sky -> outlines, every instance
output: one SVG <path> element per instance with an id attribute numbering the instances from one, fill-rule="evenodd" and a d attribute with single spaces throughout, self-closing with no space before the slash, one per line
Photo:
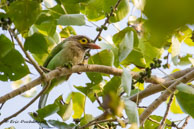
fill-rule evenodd
<path id="1" fill-rule="evenodd" d="M 48 104 L 53 102 L 59 95 L 63 94 L 64 100 L 70 92 L 75 91 L 77 91 L 72 87 L 75 85 L 80 86 L 84 86 L 86 82 L 90 82 L 90 81 L 85 74 L 85 73 L 80 74 L 82 75 L 74 74 L 72 75 L 68 81 L 63 83 L 52 90 L 49 96 L 48 100 Z M 37 110 L 38 100 L 36 102 L 32 104 L 29 108 L 20 114 L 16 117 L 12 118 L 8 123 L 3 124 L 0 128 L 1 129 L 7 128 L 11 126 L 13 126 L 17 129 L 38 129 L 39 127 L 37 123 L 24 123 L 21 121 L 32 121 L 32 119 L 28 114 L 29 112 L 33 112 Z M 17 111 L 29 102 L 32 98 L 25 98 L 21 96 L 16 96 L 16 97 L 6 102 L 1 111 L 0 120 L 11 115 Z M 76 31 L 78 35 L 85 35 L 93 39 L 96 37 L 97 33 L 96 29 L 91 23 L 87 22 L 87 26 L 73 26 Z M 98 104 L 97 103 L 93 103 L 88 99 L 87 98 L 86 104 L 86 108 L 85 110 L 87 114 L 93 114 L 93 116 L 97 116 L 102 113 L 102 112 L 97 109 Z M 11 87 L 11 82 L 4 82 L 0 81 L 0 96 L 2 96 L 7 93 L 11 92 L 13 90 Z M 111 24 L 107 31 L 103 31 L 102 36 L 108 40 L 110 39 L 109 37 L 114 35 L 118 31 Z M 144 99 L 141 104 L 143 106 L 147 105 L 154 101 L 160 94 L 160 93 L 153 95 Z M 166 103 L 162 103 L 157 110 L 152 113 L 158 115 L 164 116 L 162 115 L 164 114 L 166 107 Z M 188 115 L 176 115 L 172 113 L 169 113 L 168 118 L 168 119 L 179 120 L 187 116 Z M 117 24 L 117 26 L 121 29 L 125 28 L 127 26 L 126 23 L 128 17 L 124 18 L 121 23 Z M 35 71 L 31 65 L 29 65 L 30 69 L 34 74 L 29 76 L 33 79 L 37 78 L 39 76 L 37 72 Z M 193 129 L 194 125 L 194 120 L 190 118 L 189 123 L 185 129 Z M 154 74 L 157 74 L 157 76 L 166 76 L 158 70 L 154 70 Z M 56 115 L 55 115 L 51 117 L 48 117 L 48 119 L 61 119 Z M 95 23 L 95 24 L 99 25 L 103 24 L 104 20 L 102 20 Z M 183 52 L 188 50 L 189 49 L 185 46 L 180 50 Z M 37 92 L 40 92 L 42 86 L 38 86 L 37 88 Z M 139 11 L 136 11 L 134 15 L 139 15 Z M 91 52 L 94 53 L 99 52 L 99 50 L 95 50 Z M 0 30 L 0 34 L 6 32 L 4 31 Z M 168 71 L 170 71 L 174 68 L 172 68 Z M 21 52 L 20 48 L 19 51 Z M 72 119 L 68 120 L 71 121 Z M 102 42 L 104 42 L 103 39 Z"/>

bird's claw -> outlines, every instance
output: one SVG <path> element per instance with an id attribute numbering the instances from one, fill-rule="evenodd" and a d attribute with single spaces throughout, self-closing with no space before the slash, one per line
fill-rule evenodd
<path id="1" fill-rule="evenodd" d="M 65 67 L 69 69 L 72 68 L 73 64 L 72 62 L 68 62 L 64 64 L 64 68 Z"/>

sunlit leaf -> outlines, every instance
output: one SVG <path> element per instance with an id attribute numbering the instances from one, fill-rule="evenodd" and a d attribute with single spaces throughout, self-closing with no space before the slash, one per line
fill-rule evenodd
<path id="1" fill-rule="evenodd" d="M 60 35 L 62 38 L 66 38 L 72 35 L 76 35 L 76 31 L 72 28 L 74 27 L 68 26 L 64 28 L 63 28 L 60 33 Z"/>
<path id="2" fill-rule="evenodd" d="M 160 57 L 164 50 L 163 48 L 158 48 L 150 44 L 150 43 L 145 40 L 147 39 L 141 39 L 139 43 L 139 48 L 141 51 L 145 59 L 146 63 L 146 65 L 148 65 L 152 62 L 154 58 L 160 58 Z M 134 49 L 137 50 L 138 52 L 138 49 Z"/>
<path id="3" fill-rule="evenodd" d="M 173 97 L 173 99 L 170 107 L 170 111 L 175 114 L 182 114 L 183 112 L 180 107 L 177 101 L 176 97 Z M 169 102 L 169 98 L 168 97 L 167 104 Z"/>
<path id="4" fill-rule="evenodd" d="M 144 129 L 153 129 L 158 128 L 159 124 L 160 125 L 160 121 L 164 118 L 163 117 L 154 115 L 151 115 L 150 118 L 158 122 L 159 122 L 159 123 L 154 122 L 148 119 L 145 121 L 144 125 Z M 168 119 L 166 119 L 165 124 L 171 125 L 172 122 Z M 164 126 L 164 129 L 170 129 L 173 127 L 169 126 Z"/>
<path id="5" fill-rule="evenodd" d="M 71 116 L 73 111 L 72 106 L 72 102 L 71 101 L 68 103 L 63 101 L 62 95 L 60 95 L 55 101 L 54 103 L 58 105 L 59 107 L 59 111 L 56 113 L 64 120 L 62 121 L 68 120 Z"/>
<path id="6" fill-rule="evenodd" d="M 111 79 L 109 82 L 108 81 L 104 87 L 103 92 L 105 95 L 111 92 L 111 91 L 115 93 L 119 92 L 118 91 L 119 86 L 120 87 L 121 82 L 121 78 L 119 77 L 115 76 L 112 78 Z"/>
<path id="7" fill-rule="evenodd" d="M 85 100 L 86 102 L 85 98 L 86 99 L 84 95 L 78 92 L 72 92 L 72 96 L 73 106 L 73 110 L 74 112 L 73 117 L 74 119 L 79 118 L 81 117 L 84 111 L 85 105 Z"/>
<path id="8" fill-rule="evenodd" d="M 187 65 L 191 63 L 190 60 L 190 58 L 193 56 L 190 54 L 188 54 L 182 57 L 180 57 L 180 61 L 179 61 L 178 65 Z"/>
<path id="9" fill-rule="evenodd" d="M 83 126 L 87 124 L 95 118 L 93 116 L 89 114 L 85 114 L 83 118 L 81 118 L 80 125 Z M 91 126 L 86 129 L 93 129 L 94 126 Z"/>

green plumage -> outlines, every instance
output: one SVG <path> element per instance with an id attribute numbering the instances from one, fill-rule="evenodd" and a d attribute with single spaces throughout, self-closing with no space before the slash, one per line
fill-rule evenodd
<path id="1" fill-rule="evenodd" d="M 91 43 L 90 39 L 86 37 L 81 35 L 76 35 L 78 36 L 72 36 L 66 39 L 57 45 L 51 52 L 47 58 L 43 66 L 48 69 L 53 70 L 57 68 L 58 67 L 63 67 L 67 65 L 68 64 L 76 65 L 77 64 L 81 64 L 83 61 L 85 53 L 87 49 L 98 49 L 100 48 L 92 43 Z M 53 87 L 68 79 L 70 75 L 66 75 L 59 78 L 53 79 L 48 89 L 40 98 L 38 107 L 41 108 L 45 106 L 48 95 L 48 94 Z M 85 43 L 83 43 L 83 41 L 87 42 Z M 80 43 L 81 41 L 82 43 Z"/>

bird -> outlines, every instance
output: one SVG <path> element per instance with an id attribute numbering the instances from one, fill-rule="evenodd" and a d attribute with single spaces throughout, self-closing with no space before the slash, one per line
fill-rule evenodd
<path id="1" fill-rule="evenodd" d="M 53 48 L 51 52 L 48 56 L 43 65 L 43 67 L 44 67 L 50 70 L 53 70 L 60 67 L 66 67 L 70 64 L 72 66 L 80 64 L 83 64 L 84 57 L 87 51 L 87 50 L 94 49 L 100 49 L 100 46 L 99 46 L 92 42 L 92 40 L 86 36 L 82 35 L 75 35 L 67 38 L 60 43 L 55 47 Z M 64 75 L 64 76 L 57 78 L 53 79 L 50 84 L 48 88 L 40 97 L 38 107 L 40 109 L 44 107 L 45 107 L 49 92 L 50 92 L 52 88 L 58 85 L 66 80 L 71 76 L 69 75 Z M 44 87 L 44 84 L 43 85 Z"/>

